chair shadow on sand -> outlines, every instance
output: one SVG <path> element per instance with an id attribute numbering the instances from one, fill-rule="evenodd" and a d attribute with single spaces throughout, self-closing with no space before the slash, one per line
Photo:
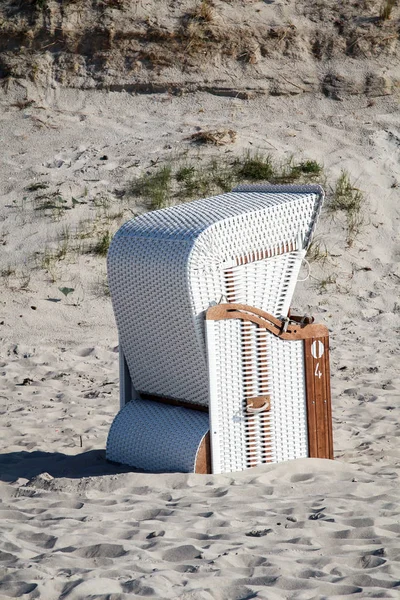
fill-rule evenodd
<path id="1" fill-rule="evenodd" d="M 135 471 L 132 467 L 127 467 L 107 461 L 104 449 L 94 449 L 74 455 L 69 455 L 58 452 L 48 452 L 37 450 L 31 452 L 27 451 L 13 452 L 0 454 L 0 481 L 7 482 L 14 482 L 20 478 L 31 479 L 42 473 L 48 473 L 55 478 L 69 478 L 74 479 L 88 477 L 116 474 Z"/>

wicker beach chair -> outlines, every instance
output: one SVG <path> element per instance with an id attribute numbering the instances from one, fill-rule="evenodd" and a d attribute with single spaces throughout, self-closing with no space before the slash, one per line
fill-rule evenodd
<path id="1" fill-rule="evenodd" d="M 108 257 L 109 286 L 119 334 L 120 350 L 120 410 L 112 424 L 107 441 L 107 459 L 148 471 L 217 472 L 240 470 L 259 464 L 312 455 L 331 457 L 330 412 L 327 329 L 307 323 L 297 323 L 295 332 L 287 318 L 300 267 L 310 243 L 323 200 L 323 190 L 318 186 L 240 186 L 230 193 L 149 213 L 125 223 L 113 238 Z M 324 362 L 318 361 L 323 384 L 317 394 L 311 384 L 307 385 L 306 357 L 311 353 L 310 339 L 318 357 L 324 346 Z M 317 429 L 324 423 L 321 440 L 313 445 L 314 425 L 309 411 L 316 396 L 323 396 L 318 402 Z M 326 400 L 325 414 L 318 406 Z"/>

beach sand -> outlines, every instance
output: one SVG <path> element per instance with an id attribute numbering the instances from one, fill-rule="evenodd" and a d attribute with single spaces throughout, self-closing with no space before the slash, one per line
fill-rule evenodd
<path id="1" fill-rule="evenodd" d="M 138 96 L 122 93 L 50 89 L 44 92 L 16 84 L 0 96 L 1 182 L 0 228 L 2 287 L 0 306 L 0 597 L 52 600 L 158 598 L 205 600 L 363 598 L 398 598 L 400 583 L 400 529 L 399 448 L 400 392 L 399 345 L 400 320 L 400 133 L 397 98 L 388 95 L 369 103 L 363 96 L 336 102 L 322 96 L 260 97 L 249 101 L 200 93 L 177 97 L 166 94 Z M 100 222 L 99 211 L 116 212 L 110 227 L 146 209 L 125 193 L 129 182 L 169 157 L 172 161 L 185 150 L 200 161 L 212 155 L 235 156 L 246 150 L 259 150 L 283 161 L 291 155 L 323 162 L 329 188 L 345 168 L 365 195 L 362 230 L 349 248 L 340 214 L 333 221 L 325 209 L 315 235 L 331 253 L 326 263 L 311 263 L 311 278 L 297 286 L 294 307 L 298 313 L 310 313 L 330 328 L 335 461 L 303 459 L 227 475 L 143 474 L 105 462 L 106 435 L 118 407 L 118 338 L 110 301 L 105 284 L 105 259 L 78 250 L 72 242 L 83 223 Z M 199 128 L 233 128 L 237 134 L 235 143 L 219 148 L 193 149 L 189 138 Z M 71 210 L 36 210 L 43 192 L 66 201 Z M 28 107 L 17 104 L 28 95 L 32 102 Z M 40 182 L 49 187 L 28 191 Z M 59 288 L 74 290 L 64 295 Z"/>

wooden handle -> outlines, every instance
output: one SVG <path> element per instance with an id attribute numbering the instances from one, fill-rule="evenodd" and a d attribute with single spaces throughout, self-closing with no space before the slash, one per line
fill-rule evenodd
<path id="1" fill-rule="evenodd" d="M 269 411 L 271 406 L 270 396 L 262 396 L 260 397 L 247 398 L 246 401 L 247 404 L 246 409 L 247 413 L 254 414 L 258 414 L 264 411 Z"/>

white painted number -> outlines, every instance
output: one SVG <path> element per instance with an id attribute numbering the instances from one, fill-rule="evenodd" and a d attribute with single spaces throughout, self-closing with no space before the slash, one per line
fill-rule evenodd
<path id="1" fill-rule="evenodd" d="M 318 359 L 322 357 L 324 353 L 324 345 L 321 341 L 317 340 L 312 343 L 311 348 L 311 352 L 312 356 L 316 359 Z"/>
<path id="2" fill-rule="evenodd" d="M 322 377 L 322 373 L 319 368 L 319 361 L 316 365 L 315 373 L 315 377 L 321 378 Z"/>

